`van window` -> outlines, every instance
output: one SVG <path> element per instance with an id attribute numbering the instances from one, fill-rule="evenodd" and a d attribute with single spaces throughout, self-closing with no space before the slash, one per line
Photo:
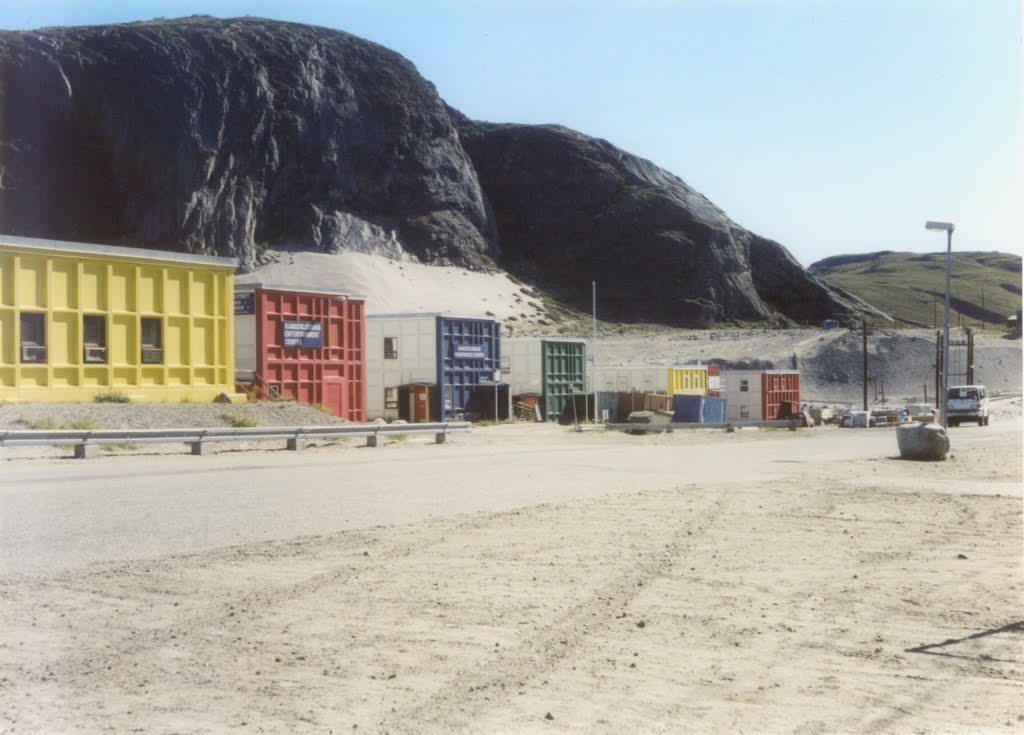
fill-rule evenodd
<path id="1" fill-rule="evenodd" d="M 948 399 L 966 399 L 979 400 L 979 392 L 977 388 L 971 387 L 967 387 L 965 388 L 960 388 L 950 389 L 948 395 Z"/>

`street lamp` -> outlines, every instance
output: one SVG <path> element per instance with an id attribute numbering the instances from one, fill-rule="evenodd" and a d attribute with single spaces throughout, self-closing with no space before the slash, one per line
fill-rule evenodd
<path id="1" fill-rule="evenodd" d="M 944 329 L 943 346 L 942 373 L 940 403 L 940 422 L 945 429 L 948 425 L 948 386 L 949 350 L 949 321 L 951 266 L 951 244 L 952 234 L 955 228 L 954 224 L 949 222 L 927 221 L 925 226 L 927 230 L 938 231 L 945 231 L 947 235 L 947 247 L 945 293 Z"/>

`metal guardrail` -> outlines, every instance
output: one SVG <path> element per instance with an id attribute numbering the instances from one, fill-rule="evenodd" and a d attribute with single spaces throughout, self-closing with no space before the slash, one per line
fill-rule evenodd
<path id="1" fill-rule="evenodd" d="M 783 428 L 795 430 L 801 426 L 801 422 L 797 420 L 771 420 L 769 421 L 734 421 L 718 423 L 666 423 L 662 424 L 630 423 L 612 423 L 606 424 L 606 429 L 627 432 L 664 432 L 678 430 L 709 429 L 722 429 L 727 431 L 744 428 Z"/>
<path id="2" fill-rule="evenodd" d="M 201 428 L 173 429 L 101 430 L 0 431 L 0 448 L 19 446 L 74 446 L 76 458 L 88 458 L 96 456 L 101 446 L 171 443 L 189 443 L 192 455 L 205 455 L 211 453 L 214 442 L 285 440 L 287 449 L 295 451 L 303 449 L 303 442 L 313 439 L 325 439 L 365 437 L 367 446 L 376 447 L 382 437 L 401 435 L 435 434 L 435 443 L 445 443 L 448 434 L 470 432 L 470 422 L 444 422 L 413 424 L 369 424 L 305 427 Z"/>

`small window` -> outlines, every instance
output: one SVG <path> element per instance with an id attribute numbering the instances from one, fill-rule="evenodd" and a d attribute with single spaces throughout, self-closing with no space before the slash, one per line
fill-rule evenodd
<path id="1" fill-rule="evenodd" d="M 150 318 L 142 317 L 141 322 L 141 338 L 142 346 L 141 363 L 146 364 L 158 364 L 163 362 L 162 347 L 162 322 L 160 318 Z"/>
<path id="2" fill-rule="evenodd" d="M 388 387 L 384 389 L 384 403 L 386 409 L 398 409 L 398 387 Z"/>
<path id="3" fill-rule="evenodd" d="M 740 382 L 740 389 L 739 387 L 740 392 L 749 392 L 749 381 L 745 379 L 741 379 Z"/>
<path id="4" fill-rule="evenodd" d="M 83 315 L 83 359 L 85 363 L 105 363 L 107 359 L 106 346 L 106 317 L 102 315 Z"/>
<path id="5" fill-rule="evenodd" d="M 444 408 L 449 411 L 454 409 L 454 391 L 453 386 L 447 384 L 444 388 Z"/>
<path id="6" fill-rule="evenodd" d="M 740 405 L 740 418 L 749 418 L 749 405 Z"/>
<path id="7" fill-rule="evenodd" d="M 384 359 L 398 359 L 398 348 L 397 346 L 398 342 L 397 337 L 384 337 Z"/>
<path id="8" fill-rule="evenodd" d="M 22 312 L 20 318 L 20 326 L 21 336 L 20 340 L 21 354 L 21 363 L 46 363 L 45 314 L 37 312 Z"/>
<path id="9" fill-rule="evenodd" d="M 106 347 L 106 321 L 105 316 L 99 315 L 85 315 L 83 318 L 83 341 L 86 346 L 101 347 Z"/>

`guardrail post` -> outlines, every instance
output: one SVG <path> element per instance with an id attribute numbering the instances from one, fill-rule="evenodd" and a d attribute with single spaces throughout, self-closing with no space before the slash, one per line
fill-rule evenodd
<path id="1" fill-rule="evenodd" d="M 378 447 L 378 437 L 375 433 L 366 437 L 366 447 Z"/>
<path id="2" fill-rule="evenodd" d="M 436 434 L 435 437 L 435 444 L 446 444 L 446 431 L 441 432 Z"/>
<path id="3" fill-rule="evenodd" d="M 191 443 L 191 454 L 195 456 L 204 456 L 212 453 L 212 444 L 201 440 Z"/>
<path id="4" fill-rule="evenodd" d="M 299 451 L 304 448 L 304 444 L 299 436 L 295 436 L 287 439 L 287 450 L 294 451 Z"/>
<path id="5" fill-rule="evenodd" d="M 88 459 L 95 458 L 99 453 L 99 446 L 92 444 L 84 444 L 76 444 L 74 447 L 74 458 L 79 459 Z"/>

